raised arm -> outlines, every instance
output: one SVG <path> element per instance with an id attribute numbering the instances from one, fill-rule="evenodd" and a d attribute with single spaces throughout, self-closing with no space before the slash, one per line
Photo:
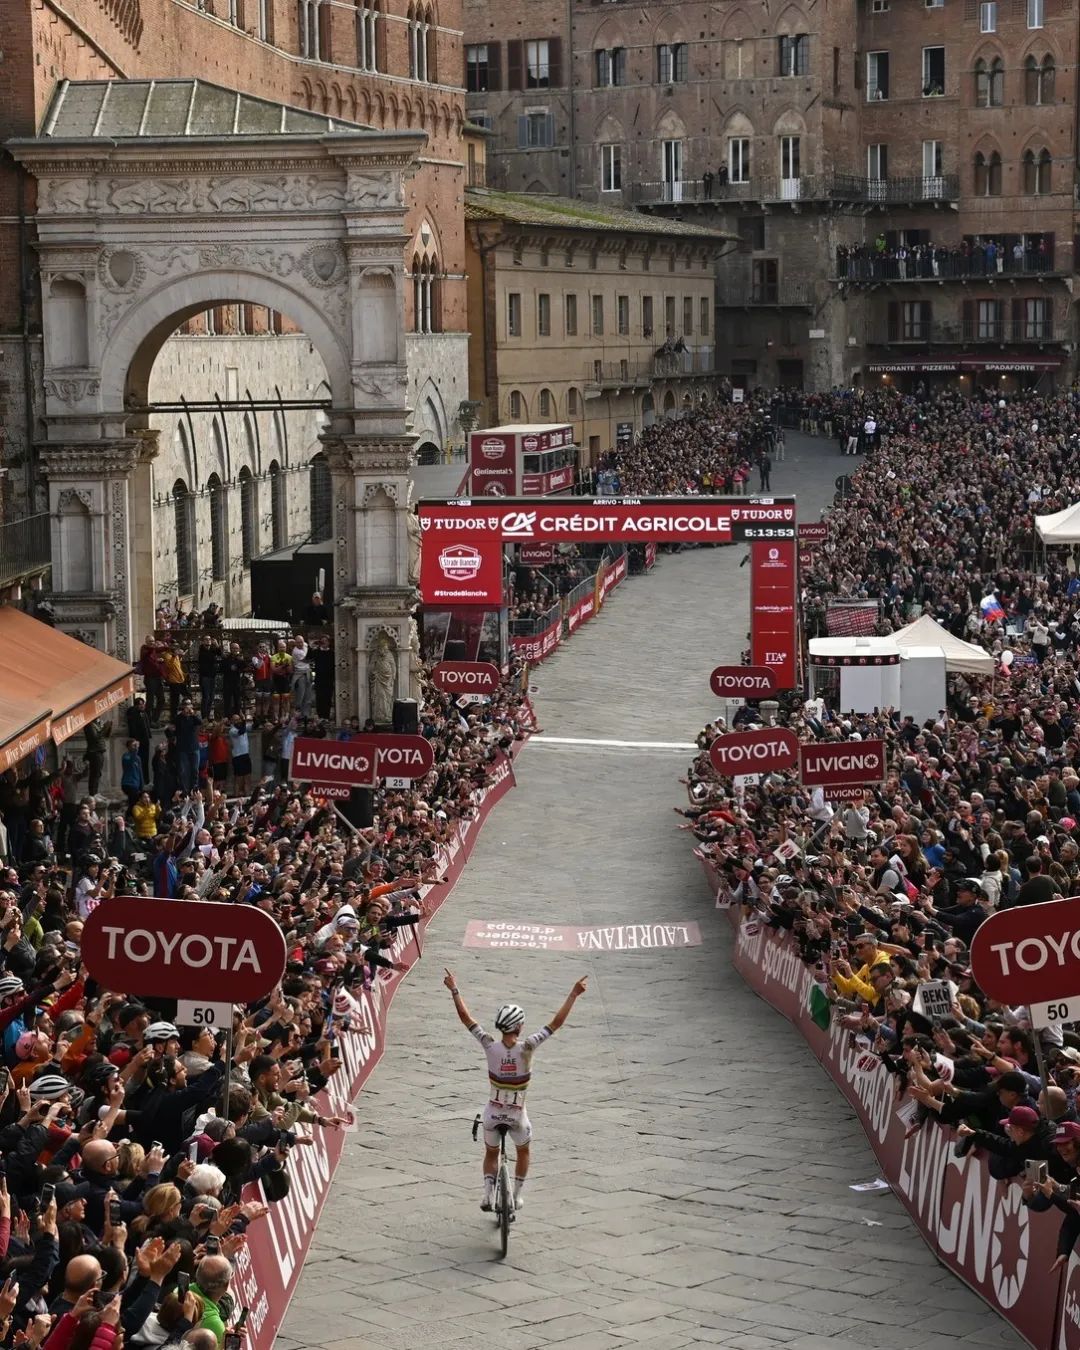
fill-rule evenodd
<path id="1" fill-rule="evenodd" d="M 586 992 L 587 977 L 584 977 L 576 982 L 567 998 L 553 1017 L 548 1021 L 547 1025 L 551 1032 L 556 1032 L 565 1022 L 578 998 Z"/>
<path id="2" fill-rule="evenodd" d="M 447 968 L 445 968 L 444 984 L 451 992 L 459 1019 L 467 1029 L 471 1029 L 475 1022 L 464 1003 L 458 990 L 455 975 Z"/>

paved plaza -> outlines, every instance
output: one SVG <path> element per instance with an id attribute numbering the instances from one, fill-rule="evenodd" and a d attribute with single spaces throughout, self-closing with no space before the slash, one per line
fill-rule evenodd
<path id="1" fill-rule="evenodd" d="M 540 737 L 518 759 L 518 788 L 493 812 L 463 878 L 428 933 L 423 959 L 393 1003 L 388 1052 L 358 1101 L 359 1130 L 351 1135 L 303 1279 L 278 1343 L 282 1350 L 539 1350 L 606 1350 L 726 1345 L 741 1350 L 848 1350 L 1020 1346 L 1024 1342 L 935 1261 L 892 1194 L 859 1195 L 848 1186 L 875 1177 L 876 1164 L 855 1117 L 795 1032 L 747 989 L 729 966 L 730 926 L 714 909 L 672 805 L 684 803 L 685 749 L 556 744 Z M 742 546 L 665 555 L 653 575 L 627 580 L 601 615 L 534 675 L 534 702 L 547 737 L 688 743 L 718 707 L 707 686 L 711 666 L 738 660 L 748 626 L 748 575 Z M 470 1138 L 471 1121 L 487 1095 L 482 1055 L 457 1020 L 442 979 L 444 965 L 454 968 L 467 1006 L 487 1026 L 498 1003 L 522 1002 L 531 1028 L 549 1018 L 581 974 L 590 985 L 565 1028 L 536 1054 L 530 1109 L 535 1131 L 532 1174 L 507 1261 L 497 1261 L 495 1225 L 479 1208 L 481 1149 Z M 698 947 L 577 955 L 461 948 L 469 919 L 580 925 L 698 921 L 704 940 Z M 788 458 L 773 469 L 773 490 L 798 493 L 802 519 L 816 519 L 837 474 L 853 467 L 831 445 L 788 433 Z"/>

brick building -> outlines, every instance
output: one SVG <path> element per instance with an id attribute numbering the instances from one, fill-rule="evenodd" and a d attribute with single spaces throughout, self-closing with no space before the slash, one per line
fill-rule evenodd
<path id="1" fill-rule="evenodd" d="M 742 250 L 717 264 L 719 370 L 737 382 L 801 384 L 816 388 L 872 380 L 999 386 L 1071 381 L 1075 370 L 1072 304 L 1078 33 L 1074 0 L 846 0 L 828 5 L 605 0 L 540 0 L 530 5 L 464 0 L 466 114 L 491 130 L 489 181 L 499 188 L 566 194 L 720 227 L 740 235 Z"/>
<path id="2" fill-rule="evenodd" d="M 138 136 L 146 130 L 124 124 L 123 108 L 144 95 L 142 82 L 180 77 L 382 131 L 423 133 L 427 142 L 406 187 L 403 311 L 412 428 L 429 457 L 463 441 L 457 412 L 468 391 L 463 215 L 464 163 L 460 0 L 64 0 L 0 4 L 0 44 L 5 68 L 0 93 L 0 140 L 35 136 L 67 81 L 116 81 L 98 124 L 78 134 Z M 329 533 L 329 473 L 318 452 L 326 415 L 316 409 L 274 411 L 265 401 L 330 401 L 323 362 L 289 315 L 258 304 L 230 303 L 184 321 L 156 364 L 149 396 L 155 403 L 203 405 L 202 413 L 152 415 L 148 425 L 159 434 L 153 470 L 153 524 L 160 600 L 186 596 L 201 607 L 214 598 L 236 613 L 246 609 L 249 558 L 312 532 Z M 0 404 L 5 410 L 0 554 L 10 559 L 0 583 L 40 571 L 40 553 L 49 536 L 43 464 L 42 297 L 37 268 L 34 178 L 5 155 L 0 160 Z M 222 136 L 237 130 L 222 122 Z"/>

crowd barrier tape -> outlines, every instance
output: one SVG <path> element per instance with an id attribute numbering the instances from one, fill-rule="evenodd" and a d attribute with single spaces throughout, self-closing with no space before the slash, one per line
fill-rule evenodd
<path id="1" fill-rule="evenodd" d="M 983 1159 L 971 1153 L 961 1159 L 952 1156 L 956 1133 L 931 1120 L 907 1140 L 905 1123 L 898 1114 L 895 1081 L 878 1059 L 850 1046 L 848 1031 L 834 1022 L 825 1032 L 809 1016 L 809 993 L 814 979 L 791 938 L 759 921 L 744 922 L 741 908 L 733 906 L 727 912 L 735 930 L 734 967 L 753 991 L 799 1030 L 820 1063 L 856 1112 L 886 1180 L 937 1257 L 1037 1349 L 1080 1350 L 1080 1259 L 1074 1254 L 1064 1274 L 1051 1274 L 1062 1212 L 1032 1213 L 1022 1203 L 1019 1183 L 994 1180 Z M 710 860 L 701 863 L 714 895 L 719 891 L 719 877 Z"/>
<path id="2" fill-rule="evenodd" d="M 314 1144 L 293 1149 L 289 1157 L 290 1194 L 271 1206 L 269 1214 L 249 1227 L 247 1244 L 236 1256 L 232 1291 L 239 1306 L 249 1307 L 246 1350 L 271 1350 L 299 1280 L 324 1204 L 351 1130 L 310 1130 L 300 1125 L 297 1132 L 313 1134 Z M 350 1019 L 358 1030 L 343 1033 L 336 1042 L 342 1066 L 323 1092 L 309 1102 L 319 1115 L 353 1116 L 355 1130 L 363 1127 L 353 1103 L 384 1052 L 388 1009 L 408 970 L 386 982 L 377 981 L 371 991 L 344 995 Z M 425 888 L 428 909 L 415 936 L 410 928 L 399 929 L 390 953 L 411 969 L 419 957 L 425 931 L 449 896 L 492 809 L 515 784 L 513 757 L 501 754 L 489 784 L 477 796 L 475 817 L 459 824 L 441 859 L 444 884 Z M 248 1186 L 244 1199 L 263 1200 L 260 1185 Z"/>

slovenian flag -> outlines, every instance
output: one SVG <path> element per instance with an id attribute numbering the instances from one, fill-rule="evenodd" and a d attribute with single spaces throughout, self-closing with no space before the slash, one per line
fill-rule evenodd
<path id="1" fill-rule="evenodd" d="M 989 594 L 980 601 L 980 608 L 983 620 L 989 623 L 996 622 L 1005 618 L 1005 612 L 995 594 Z"/>

